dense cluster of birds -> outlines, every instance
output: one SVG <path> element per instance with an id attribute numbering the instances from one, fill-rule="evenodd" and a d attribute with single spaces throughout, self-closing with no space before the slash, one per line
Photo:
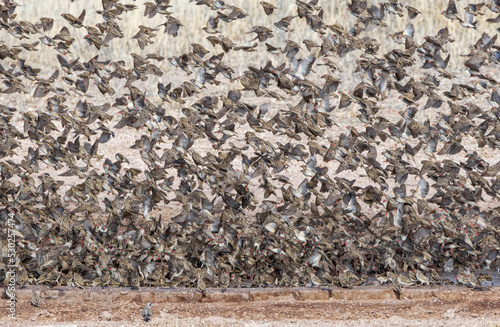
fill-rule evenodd
<path id="1" fill-rule="evenodd" d="M 212 15 L 204 28 L 208 48 L 194 42 L 186 52 L 168 58 L 168 62 L 192 78 L 178 85 L 157 83 L 159 102 L 136 85 L 152 76 L 162 77 L 163 56 L 153 53 L 143 56 L 132 52 L 133 68 L 120 61 L 92 59 L 83 62 L 71 50 L 73 29 L 85 28 L 88 51 L 108 46 L 112 39 L 125 37 L 121 28 L 128 12 L 141 8 L 118 0 L 102 0 L 101 22 L 94 26 L 85 25 L 86 10 L 77 17 L 67 13 L 60 18 L 68 22 L 56 35 L 50 34 L 54 20 L 46 16 L 33 23 L 17 18 L 15 1 L 4 0 L 0 8 L 0 29 L 20 42 L 38 34 L 40 41 L 12 46 L 0 43 L 0 59 L 13 63 L 8 67 L 0 66 L 3 94 L 30 93 L 36 98 L 46 98 L 46 107 L 36 112 L 0 105 L 0 202 L 0 222 L 4 228 L 14 219 L 19 285 L 116 286 L 197 287 L 205 297 L 206 288 L 337 285 L 350 288 L 376 278 L 381 283 L 392 283 L 397 294 L 401 294 L 401 286 L 444 283 L 439 274 L 453 271 L 459 284 L 477 287 L 489 276 L 475 274 L 476 269 L 499 269 L 500 208 L 487 203 L 498 200 L 500 162 L 491 164 L 467 146 L 476 146 L 497 154 L 500 146 L 500 91 L 496 77 L 484 73 L 485 68 L 497 69 L 500 58 L 496 37 L 484 32 L 463 55 L 463 64 L 471 82 L 463 83 L 447 67 L 450 57 L 447 46 L 454 38 L 446 27 L 417 43 L 413 21 L 421 12 L 396 0 L 371 5 L 365 0 L 350 0 L 347 7 L 355 22 L 351 29 L 326 21 L 318 0 L 290 2 L 296 9 L 295 16 L 275 17 L 275 26 L 251 26 L 252 45 L 237 44 L 221 33 L 222 25 L 247 18 L 247 12 L 223 0 L 195 0 L 186 5 L 205 6 Z M 153 49 L 160 26 L 173 39 L 187 33 L 168 0 L 157 0 L 144 3 L 144 16 L 164 15 L 167 22 L 157 27 L 138 26 L 134 38 L 142 49 Z M 500 18 L 482 19 L 487 11 L 500 13 L 499 0 L 459 7 L 451 0 L 441 14 L 466 28 L 496 31 Z M 148 169 L 133 168 L 122 153 L 106 153 L 101 146 L 117 135 L 135 129 L 145 131 L 130 148 L 138 152 Z M 47 79 L 23 58 L 24 51 L 37 51 L 39 47 L 51 47 L 61 66 Z M 254 52 L 261 48 L 274 56 L 261 68 L 250 64 L 240 75 L 223 58 L 231 51 Z M 386 26 L 388 14 L 408 22 L 404 31 L 389 34 L 396 48 L 381 55 L 379 42 L 367 32 Z M 301 20 L 322 42 L 305 39 L 301 44 L 287 39 L 280 45 L 273 34 L 283 31 L 292 33 L 291 20 Z M 356 53 L 355 74 L 361 81 L 351 91 L 341 87 L 346 73 L 335 62 L 350 53 Z M 338 126 L 332 114 L 355 105 L 362 130 L 352 126 L 332 137 Z M 384 117 L 389 96 L 407 106 L 396 123 Z M 7 283 L 7 227 L 2 229 L 0 279 Z M 223 82 L 241 86 L 224 94 L 206 95 L 210 88 Z M 364 176 L 371 182 L 362 186 L 342 176 L 345 171 Z M 95 86 L 103 95 L 114 97 L 114 104 L 86 96 Z M 417 112 L 427 109 L 436 111 L 436 120 L 418 120 Z M 57 174 L 79 178 L 64 191 Z M 276 6 L 261 0 L 262 14 L 276 16 Z M 180 205 L 183 211 L 171 218 L 164 212 L 169 205 Z M 243 101 L 242 94 L 253 94 L 265 103 L 259 105 Z M 271 115 L 269 101 L 275 98 L 286 104 Z M 208 140 L 213 147 L 205 154 L 200 154 L 197 144 Z M 183 108 L 178 115 L 167 115 L 165 109 L 174 104 Z M 289 167 L 302 164 L 301 176 L 290 176 Z M 22 117 L 23 129 L 17 129 L 12 121 L 16 113 Z M 415 190 L 406 190 L 407 179 L 418 180 Z M 68 107 L 67 98 L 79 98 L 75 107 Z M 146 320 L 151 316 L 150 304 L 142 313 Z M 25 138 L 32 142 L 28 149 L 20 147 Z M 272 137 L 281 137 L 289 142 L 270 142 Z M 125 83 L 118 89 L 111 86 L 115 80 Z M 26 87 L 26 80 L 34 82 L 33 91 Z M 119 114 L 120 120 L 112 127 L 110 121 Z M 40 172 L 46 166 L 58 173 Z M 34 293 L 33 304 L 38 306 L 39 298 Z M 416 163 L 417 154 L 426 158 Z"/>

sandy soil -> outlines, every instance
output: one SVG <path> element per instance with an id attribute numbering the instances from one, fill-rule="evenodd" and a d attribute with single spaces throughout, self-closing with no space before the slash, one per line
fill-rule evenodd
<path id="1" fill-rule="evenodd" d="M 206 298 L 202 298 L 200 293 L 192 289 L 153 289 L 143 288 L 132 291 L 127 288 L 103 289 L 80 289 L 64 287 L 48 288 L 32 287 L 18 291 L 17 318 L 14 322 L 3 316 L 7 309 L 5 300 L 0 302 L 0 325 L 15 326 L 44 326 L 65 324 L 75 326 L 258 326 L 443 326 L 500 326 L 500 287 L 490 287 L 480 291 L 456 286 L 405 288 L 401 300 L 396 300 L 391 287 L 385 286 L 358 287 L 351 290 L 335 288 L 246 289 L 208 290 Z M 146 302 L 153 302 L 153 318 L 147 324 L 141 320 L 141 312 Z M 42 299 L 40 308 L 30 306 L 31 289 L 42 290 Z"/>

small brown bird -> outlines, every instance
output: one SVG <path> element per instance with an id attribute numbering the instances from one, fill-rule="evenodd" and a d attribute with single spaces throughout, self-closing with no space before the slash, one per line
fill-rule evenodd
<path id="1" fill-rule="evenodd" d="M 341 285 L 341 287 L 348 288 L 352 288 L 353 286 L 353 284 L 351 280 L 351 272 L 347 269 L 345 269 L 340 272 L 339 273 L 338 278 Z"/>
<path id="2" fill-rule="evenodd" d="M 392 281 L 393 290 L 395 294 L 398 299 L 401 299 L 402 292 L 402 288 L 400 283 L 399 282 L 398 278 L 393 278 Z"/>
<path id="3" fill-rule="evenodd" d="M 275 55 L 282 53 L 282 49 L 278 47 L 276 47 L 268 43 L 265 43 L 267 50 L 267 52 L 269 52 L 273 54 L 277 54 Z"/>
<path id="4" fill-rule="evenodd" d="M 37 41 L 30 44 L 31 43 L 22 43 L 19 45 L 25 49 L 25 50 L 30 51 L 38 51 L 37 47 L 39 43 L 39 41 Z"/>
<path id="5" fill-rule="evenodd" d="M 279 29 L 288 32 L 293 32 L 294 30 L 289 28 L 289 26 L 291 22 L 296 16 L 286 16 L 279 21 L 273 24 Z"/>
<path id="6" fill-rule="evenodd" d="M 42 28 L 44 32 L 47 32 L 51 30 L 53 26 L 54 20 L 54 19 L 46 17 L 42 17 L 43 18 L 40 18 L 40 26 L 37 25 L 38 28 Z"/>
<path id="7" fill-rule="evenodd" d="M 251 31 L 246 34 L 254 33 L 258 34 L 256 36 L 252 41 L 258 39 L 260 43 L 261 42 L 265 42 L 268 38 L 273 38 L 274 36 L 272 30 L 266 27 L 262 26 L 253 26 Z"/>
<path id="8" fill-rule="evenodd" d="M 227 288 L 229 286 L 230 278 L 229 273 L 225 271 L 224 272 L 223 271 L 219 277 L 219 285 L 223 288 Z"/>
<path id="9" fill-rule="evenodd" d="M 319 277 L 313 273 L 309 273 L 311 280 L 311 284 L 314 286 L 322 286 L 323 284 L 323 283 Z"/>
<path id="10" fill-rule="evenodd" d="M 39 295 L 34 289 L 32 292 L 31 301 L 31 305 L 38 307 L 40 306 L 40 299 Z"/>
<path id="11" fill-rule="evenodd" d="M 172 16 L 169 16 L 167 22 L 163 23 L 158 26 L 165 26 L 164 33 L 166 33 L 173 36 L 173 37 L 177 37 L 178 35 L 179 27 L 184 26 L 181 22 L 181 21 L 176 18 Z"/>
<path id="12" fill-rule="evenodd" d="M 76 286 L 83 289 L 85 288 L 85 280 L 79 273 L 75 272 L 74 271 L 73 277 L 73 281 L 75 285 Z"/>
<path id="13" fill-rule="evenodd" d="M 294 57 L 298 53 L 301 48 L 299 44 L 291 40 L 285 40 L 286 45 L 282 52 L 282 53 L 286 55 L 286 57 L 290 59 Z"/>
<path id="14" fill-rule="evenodd" d="M 474 16 L 480 15 L 484 15 L 484 12 L 481 11 L 484 6 L 485 6 L 485 3 L 480 3 L 476 4 L 472 3 L 474 4 L 469 4 L 468 6 L 464 8 L 466 11 Z"/>
<path id="15" fill-rule="evenodd" d="M 12 300 L 17 301 L 17 297 L 15 292 L 16 291 L 11 289 L 13 288 L 4 286 L 4 293 L 2 294 L 2 298 L 5 299 L 14 299 Z"/>
<path id="16" fill-rule="evenodd" d="M 266 15 L 268 16 L 272 15 L 274 10 L 278 8 L 272 4 L 269 3 L 265 1 L 261 1 L 260 3 L 262 6 Z"/>
<path id="17" fill-rule="evenodd" d="M 408 17 L 411 19 L 413 19 L 417 17 L 417 16 L 422 13 L 417 9 L 408 5 L 404 6 L 406 7 L 408 13 Z"/>
<path id="18" fill-rule="evenodd" d="M 156 36 L 156 34 L 152 32 L 158 31 L 158 29 L 153 29 L 149 27 L 147 27 L 143 25 L 139 25 L 139 32 L 136 33 L 132 38 L 137 40 L 137 41 L 142 51 L 146 45 L 155 43 L 154 42 L 150 40 Z"/>
<path id="19" fill-rule="evenodd" d="M 351 3 L 346 6 L 348 6 L 348 10 L 353 16 L 358 17 L 364 13 L 366 11 L 367 7 L 367 1 L 365 0 L 351 0 Z"/>
<path id="20" fill-rule="evenodd" d="M 86 12 L 86 10 L 84 9 L 78 18 L 70 14 L 66 13 L 62 14 L 62 17 L 67 20 L 70 24 L 70 25 L 74 27 L 79 28 L 83 27 L 83 22 L 85 18 Z"/>
<path id="21" fill-rule="evenodd" d="M 424 284 L 429 285 L 430 283 L 430 281 L 428 277 L 423 274 L 420 270 L 416 270 L 415 273 L 416 278 L 422 285 Z"/>
<path id="22" fill-rule="evenodd" d="M 399 284 L 401 284 L 403 286 L 409 286 L 414 285 L 414 282 L 408 277 L 404 275 L 400 274 L 397 279 L 398 279 Z"/>
<path id="23" fill-rule="evenodd" d="M 201 293 L 203 298 L 207 297 L 206 296 L 206 284 L 202 276 L 199 276 L 197 281 L 197 285 L 198 289 Z"/>
<path id="24" fill-rule="evenodd" d="M 216 34 L 220 33 L 218 29 L 217 30 L 218 26 L 219 18 L 217 17 L 210 17 L 206 24 L 206 26 L 202 28 L 206 33 L 211 34 Z"/>
<path id="25" fill-rule="evenodd" d="M 195 54 L 196 54 L 202 58 L 207 54 L 210 52 L 210 51 L 205 48 L 201 45 L 197 43 L 191 43 L 192 48 L 193 48 L 192 52 Z"/>
<path id="26" fill-rule="evenodd" d="M 470 279 L 469 274 L 466 273 L 466 271 L 462 271 L 464 270 L 460 271 L 459 272 L 456 278 L 456 279 L 459 284 L 467 286 L 471 286 L 472 285 Z"/>
<path id="27" fill-rule="evenodd" d="M 311 51 L 312 48 L 320 48 L 321 46 L 315 42 L 308 39 L 304 39 L 303 42 L 303 43 L 306 47 L 308 51 Z"/>
<path id="28" fill-rule="evenodd" d="M 461 21 L 461 20 L 458 15 L 458 12 L 455 1 L 453 0 L 449 0 L 448 6 L 447 7 L 441 14 L 445 16 L 447 18 L 453 21 L 456 20 Z"/>

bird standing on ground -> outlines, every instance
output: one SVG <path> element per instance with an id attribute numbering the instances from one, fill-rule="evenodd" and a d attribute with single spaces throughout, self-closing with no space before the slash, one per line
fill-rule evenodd
<path id="1" fill-rule="evenodd" d="M 38 293 L 37 295 L 37 292 L 33 290 L 32 293 L 31 301 L 31 305 L 38 307 L 40 306 L 40 298 Z"/>
<path id="2" fill-rule="evenodd" d="M 151 318 L 152 315 L 151 304 L 149 301 L 145 306 L 142 312 L 142 315 L 145 321 L 148 322 Z"/>
<path id="3" fill-rule="evenodd" d="M 395 294 L 398 299 L 401 299 L 402 292 L 402 288 L 400 283 L 399 282 L 398 278 L 393 278 L 392 281 L 393 290 Z"/>
<path id="4" fill-rule="evenodd" d="M 201 293 L 203 298 L 207 297 L 206 296 L 206 284 L 202 276 L 198 277 L 197 285 L 198 289 Z"/>

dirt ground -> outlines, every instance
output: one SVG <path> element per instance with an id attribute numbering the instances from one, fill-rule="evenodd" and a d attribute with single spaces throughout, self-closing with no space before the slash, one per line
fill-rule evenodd
<path id="1" fill-rule="evenodd" d="M 194 289 L 153 289 L 143 288 L 133 291 L 127 288 L 103 289 L 98 288 L 80 289 L 64 287 L 47 288 L 35 287 L 19 290 L 15 321 L 5 316 L 7 302 L 3 299 L 0 304 L 0 326 L 51 326 L 55 325 L 78 326 L 351 326 L 500 326 L 500 286 L 488 287 L 481 291 L 453 286 L 405 288 L 401 300 L 396 299 L 390 286 L 356 287 L 351 290 L 335 288 L 243 289 L 209 290 L 205 299 Z M 148 323 L 142 322 L 141 312 L 146 302 L 152 302 L 153 317 Z M 42 290 L 41 307 L 30 306 L 31 289 Z"/>

